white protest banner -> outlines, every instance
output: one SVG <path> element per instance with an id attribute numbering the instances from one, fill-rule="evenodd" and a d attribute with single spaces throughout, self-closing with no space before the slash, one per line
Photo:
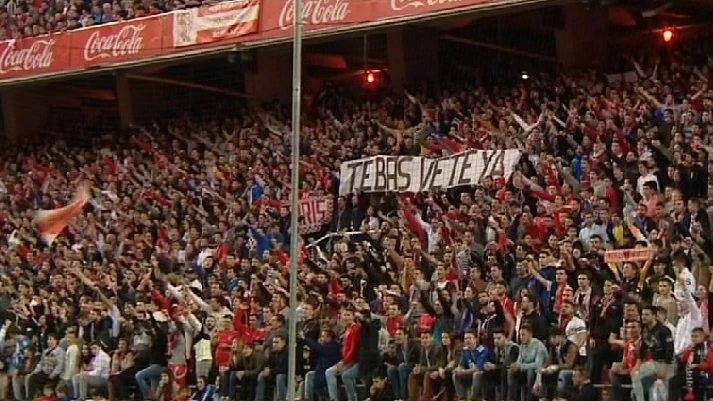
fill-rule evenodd
<path id="1" fill-rule="evenodd" d="M 313 196 L 299 201 L 299 214 L 300 218 L 298 230 L 300 234 L 308 234 L 320 231 L 323 225 L 327 224 L 331 221 L 333 213 L 333 200 L 331 196 Z M 289 206 L 289 202 L 285 202 L 285 206 Z"/>
<path id="2" fill-rule="evenodd" d="M 486 177 L 498 173 L 507 180 L 513 172 L 514 167 L 519 161 L 521 154 L 516 148 L 506 150 L 472 150 L 436 159 L 412 156 L 377 156 L 344 162 L 340 167 L 340 185 L 339 194 L 343 196 L 356 192 L 416 192 L 432 191 L 459 186 L 477 185 Z"/>

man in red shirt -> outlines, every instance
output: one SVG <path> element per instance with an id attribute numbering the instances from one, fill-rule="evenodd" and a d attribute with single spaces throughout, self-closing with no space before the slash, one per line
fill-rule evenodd
<path id="1" fill-rule="evenodd" d="M 327 369 L 325 373 L 330 401 L 339 401 L 337 376 L 341 376 L 345 389 L 348 401 L 357 401 L 356 381 L 359 374 L 359 367 L 356 358 L 359 345 L 360 331 L 360 326 L 355 322 L 354 310 L 351 308 L 344 308 L 341 313 L 341 318 L 346 328 L 342 340 L 342 360 L 335 365 Z"/>
<path id="2" fill-rule="evenodd" d="M 624 391 L 622 386 L 631 382 L 630 374 L 637 364 L 641 342 L 641 322 L 637 320 L 632 320 L 625 323 L 625 330 L 626 342 L 624 346 L 622 361 L 613 364 L 609 372 L 610 381 L 612 388 L 612 400 L 619 401 L 629 398 L 624 396 Z"/>
<path id="3" fill-rule="evenodd" d="M 233 343 L 239 336 L 238 332 L 234 330 L 233 322 L 231 316 L 228 315 L 222 319 L 221 326 L 221 331 L 213 338 L 214 358 L 214 363 L 221 373 L 223 373 L 229 369 L 231 356 L 231 351 Z"/>
<path id="4" fill-rule="evenodd" d="M 402 311 L 399 305 L 395 303 L 389 305 L 387 310 L 386 329 L 388 333 L 390 338 L 393 338 L 397 330 L 403 327 L 404 320 Z"/>

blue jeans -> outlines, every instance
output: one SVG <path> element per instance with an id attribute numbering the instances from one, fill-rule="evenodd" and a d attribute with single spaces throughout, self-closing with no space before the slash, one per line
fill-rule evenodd
<path id="1" fill-rule="evenodd" d="M 80 393 L 79 388 L 79 374 L 75 374 L 72 378 L 71 382 L 72 386 L 71 392 L 74 396 L 74 397 L 78 398 Z"/>
<path id="2" fill-rule="evenodd" d="M 315 371 L 310 371 L 305 374 L 303 389 L 304 387 L 304 394 L 300 394 L 305 400 L 314 401 L 314 385 Z"/>
<path id="3" fill-rule="evenodd" d="M 563 397 L 567 394 L 569 394 L 572 387 L 572 380 L 573 370 L 561 370 L 558 374 L 558 379 L 556 389 L 556 397 Z"/>
<path id="4" fill-rule="evenodd" d="M 161 374 L 164 369 L 161 365 L 156 364 L 152 364 L 146 368 L 137 372 L 135 376 L 135 379 L 138 390 L 139 390 L 140 400 L 146 400 L 149 394 L 150 387 L 149 386 L 149 381 L 151 386 L 152 387 L 157 389 Z"/>
<path id="5" fill-rule="evenodd" d="M 509 398 L 515 401 L 529 400 L 533 397 L 531 391 L 536 378 L 536 369 L 528 369 L 526 370 L 522 370 L 515 372 L 509 372 L 508 382 L 510 389 L 510 396 Z M 522 397 L 524 393 L 525 397 Z"/>
<path id="6" fill-rule="evenodd" d="M 275 383 L 276 401 L 286 401 L 287 395 L 287 374 L 280 374 L 267 376 L 262 372 L 257 376 L 257 384 L 256 388 L 255 401 L 265 401 L 266 384 L 266 380 L 274 379 Z"/>
<path id="7" fill-rule="evenodd" d="M 477 371 L 470 375 L 453 375 L 452 379 L 455 391 L 459 399 L 481 399 L 481 383 L 483 376 L 483 372 Z M 468 397 L 468 392 L 470 389 L 470 397 Z"/>
<path id="8" fill-rule="evenodd" d="M 391 385 L 396 399 L 402 400 L 406 400 L 407 398 L 408 377 L 412 369 L 411 365 L 407 363 L 401 363 L 397 366 L 389 366 L 387 369 L 387 377 Z"/>
<path id="9" fill-rule="evenodd" d="M 219 393 L 220 397 L 232 397 L 234 393 L 233 384 L 235 376 L 235 372 L 229 371 L 220 374 L 220 382 Z"/>
<path id="10" fill-rule="evenodd" d="M 354 363 L 345 367 L 340 374 L 335 365 L 327 369 L 325 374 L 327 383 L 329 397 L 331 401 L 339 401 L 338 394 L 338 384 L 337 377 L 341 376 L 345 388 L 345 392 L 347 397 L 347 401 L 357 401 L 357 397 L 356 382 L 359 376 L 359 367 L 358 363 Z"/>

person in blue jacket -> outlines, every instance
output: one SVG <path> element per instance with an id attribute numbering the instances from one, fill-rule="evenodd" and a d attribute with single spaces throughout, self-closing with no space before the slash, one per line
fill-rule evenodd
<path id="1" fill-rule="evenodd" d="M 473 400 L 480 399 L 481 394 L 481 379 L 484 371 L 485 365 L 489 357 L 489 349 L 482 344 L 478 344 L 478 339 L 476 333 L 472 330 L 467 330 L 464 335 L 464 347 L 458 365 L 453 372 L 453 381 L 455 390 L 459 400 Z M 471 393 L 469 397 L 468 393 L 469 387 Z"/>
<path id="2" fill-rule="evenodd" d="M 341 345 L 336 339 L 336 334 L 331 330 L 322 330 L 318 341 L 304 336 L 300 334 L 306 345 L 312 349 L 315 366 L 314 370 L 305 374 L 304 393 L 304 399 L 311 401 L 315 400 L 315 394 L 326 394 L 327 383 L 325 373 L 327 369 L 338 363 L 341 359 Z"/>
<path id="3" fill-rule="evenodd" d="M 215 386 L 208 384 L 208 379 L 204 376 L 202 376 L 197 378 L 195 391 L 194 392 L 189 399 L 189 401 L 213 401 L 217 400 L 216 391 Z"/>

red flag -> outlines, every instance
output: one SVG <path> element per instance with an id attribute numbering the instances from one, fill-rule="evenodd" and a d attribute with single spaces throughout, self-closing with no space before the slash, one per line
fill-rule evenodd
<path id="1" fill-rule="evenodd" d="M 71 220 L 82 212 L 83 206 L 90 200 L 90 194 L 88 186 L 82 184 L 77 190 L 72 202 L 66 206 L 61 208 L 49 210 L 41 210 L 36 213 L 34 223 L 36 229 L 42 238 L 47 244 L 51 244 L 57 236 L 61 233 Z"/>

